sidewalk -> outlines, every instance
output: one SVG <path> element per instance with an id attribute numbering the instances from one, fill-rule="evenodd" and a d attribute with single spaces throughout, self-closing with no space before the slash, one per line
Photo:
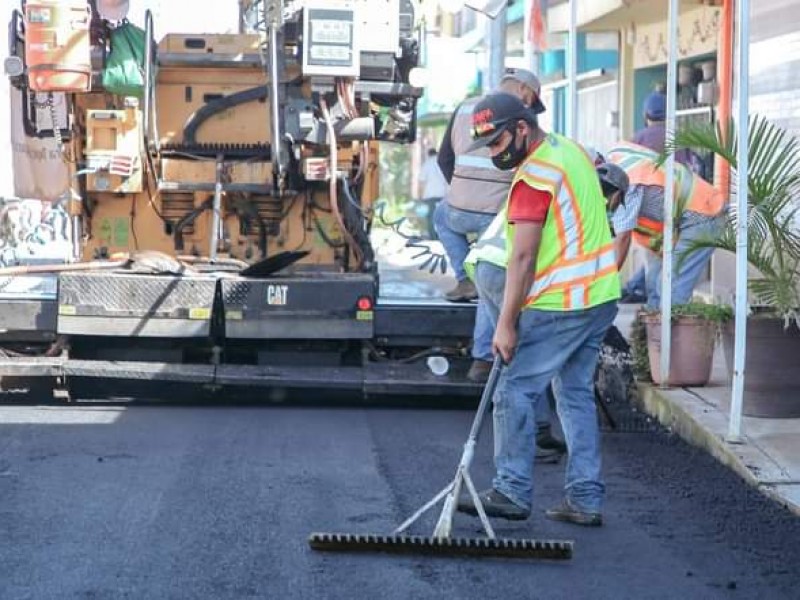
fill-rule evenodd
<path id="1" fill-rule="evenodd" d="M 775 419 L 743 417 L 741 443 L 726 442 L 731 394 L 731 380 L 722 356 L 722 348 L 717 346 L 712 379 L 708 386 L 701 388 L 681 388 L 663 389 L 651 384 L 640 384 L 640 400 L 645 410 L 689 442 L 708 451 L 721 462 L 734 470 L 750 484 L 800 516 L 800 419 Z"/>

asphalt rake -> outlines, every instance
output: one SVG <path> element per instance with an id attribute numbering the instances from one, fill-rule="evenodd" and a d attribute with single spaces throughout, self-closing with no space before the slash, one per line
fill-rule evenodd
<path id="1" fill-rule="evenodd" d="M 500 358 L 496 358 L 484 390 L 454 478 L 450 483 L 389 535 L 372 535 L 349 533 L 312 533 L 308 540 L 311 548 L 318 551 L 351 552 L 382 552 L 403 554 L 463 555 L 479 557 L 500 557 L 561 560 L 572 558 L 573 541 L 498 538 L 495 534 L 469 473 L 482 423 L 501 375 L 503 365 Z M 477 510 L 485 535 L 479 538 L 452 537 L 453 520 L 462 487 L 466 488 Z M 405 533 L 410 526 L 442 500 L 444 503 L 432 536 L 413 536 Z"/>

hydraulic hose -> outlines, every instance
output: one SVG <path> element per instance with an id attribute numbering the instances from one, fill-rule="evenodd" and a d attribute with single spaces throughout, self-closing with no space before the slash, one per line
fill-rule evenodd
<path id="1" fill-rule="evenodd" d="M 197 131 L 203 123 L 213 116 L 225 110 L 254 101 L 265 100 L 268 94 L 267 86 L 260 86 L 241 91 L 207 103 L 190 116 L 184 127 L 183 134 L 183 143 L 187 145 L 196 144 Z"/>

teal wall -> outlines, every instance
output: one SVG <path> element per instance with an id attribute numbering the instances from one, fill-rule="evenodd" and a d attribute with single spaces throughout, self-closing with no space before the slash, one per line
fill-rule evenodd
<path id="1" fill-rule="evenodd" d="M 619 63 L 619 53 L 615 50 L 586 50 L 586 34 L 578 34 L 577 46 L 578 54 L 578 73 L 589 71 L 601 68 L 616 69 Z M 565 57 L 565 50 L 559 49 L 544 52 L 541 58 L 540 71 L 543 77 L 560 73 L 564 76 L 566 72 Z"/>
<path id="2" fill-rule="evenodd" d="M 637 69 L 634 76 L 634 101 L 633 105 L 634 117 L 634 132 L 645 126 L 642 107 L 645 99 L 655 88 L 657 84 L 666 82 L 667 74 L 667 70 L 665 65 L 661 65 L 647 68 Z"/>

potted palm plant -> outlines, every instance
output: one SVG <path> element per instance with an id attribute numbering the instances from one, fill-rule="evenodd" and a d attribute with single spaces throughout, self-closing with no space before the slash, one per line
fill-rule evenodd
<path id="1" fill-rule="evenodd" d="M 650 374 L 654 383 L 685 387 L 693 387 L 704 386 L 709 382 L 712 370 L 714 351 L 721 327 L 732 319 L 733 313 L 731 307 L 712 304 L 693 302 L 693 303 L 672 306 L 671 319 L 671 344 L 669 378 L 665 383 L 663 379 L 660 366 L 661 356 L 661 315 L 659 311 L 644 311 L 640 318 L 645 325 Z"/>
<path id="2" fill-rule="evenodd" d="M 748 282 L 750 310 L 747 325 L 744 404 L 744 413 L 753 416 L 776 417 L 800 417 L 800 372 L 797 368 L 800 355 L 800 194 L 800 143 L 784 130 L 760 116 L 751 117 L 748 127 L 749 150 L 748 163 L 747 215 L 738 215 L 734 205 L 729 211 L 723 233 L 715 239 L 698 240 L 687 252 L 710 247 L 736 253 L 736 228 L 739 218 L 746 218 L 749 238 L 747 259 L 753 273 Z M 734 173 L 737 168 L 737 130 L 730 122 L 724 134 L 719 124 L 690 125 L 677 131 L 666 147 L 665 154 L 686 148 L 713 153 L 725 159 Z M 731 374 L 732 372 L 734 323 L 730 321 L 723 329 L 723 345 Z M 733 195 L 743 191 L 734 189 Z"/>

